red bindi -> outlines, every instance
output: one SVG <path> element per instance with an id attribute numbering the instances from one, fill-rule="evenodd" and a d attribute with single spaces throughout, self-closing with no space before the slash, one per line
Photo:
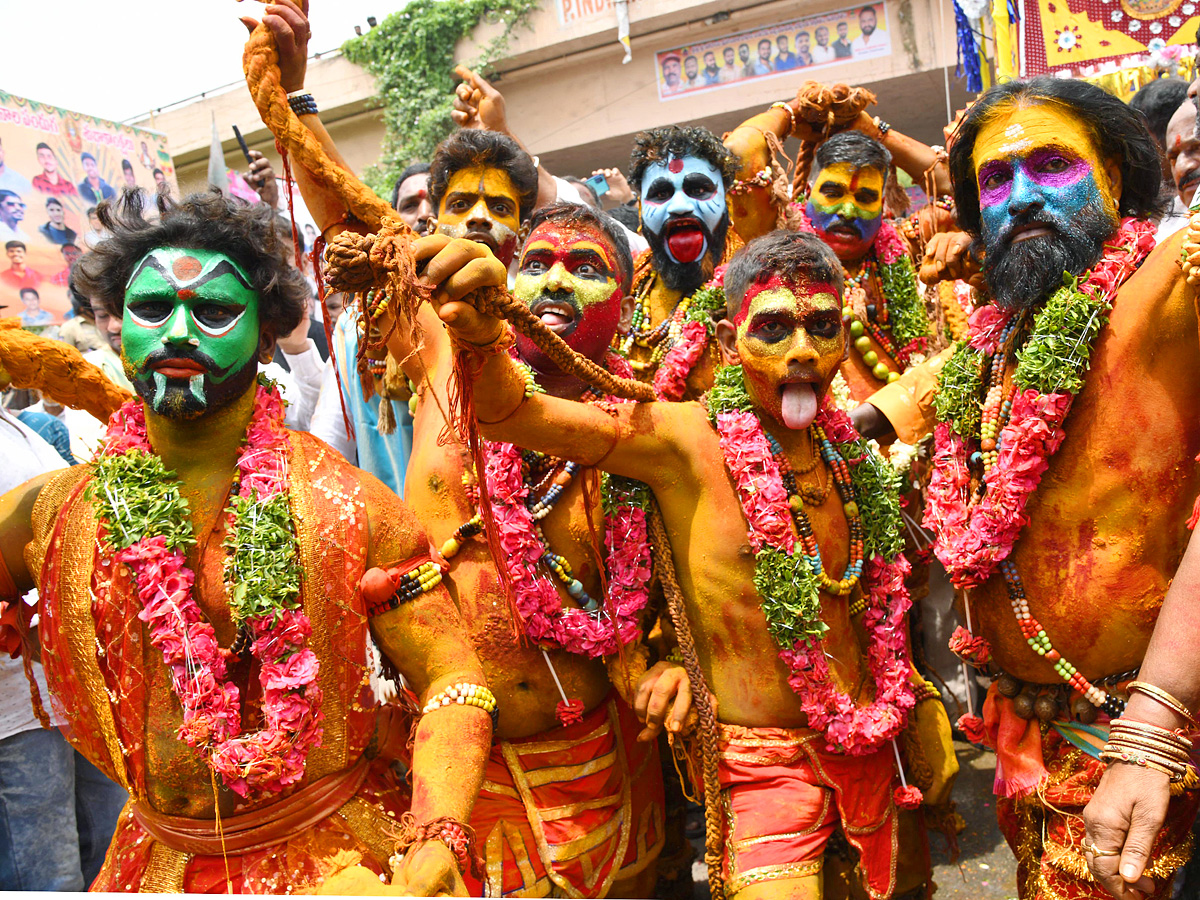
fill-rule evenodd
<path id="1" fill-rule="evenodd" d="M 179 300 L 190 300 L 196 297 L 195 291 L 188 289 L 182 289 L 176 292 Z"/>
<path id="2" fill-rule="evenodd" d="M 192 280 L 198 276 L 202 270 L 202 264 L 197 258 L 190 256 L 183 256 L 174 261 L 172 267 L 173 274 L 178 281 L 188 281 Z"/>
<path id="3" fill-rule="evenodd" d="M 683 160 L 676 158 L 672 158 L 668 164 L 668 170 L 673 173 L 678 173 L 682 171 L 683 167 Z"/>

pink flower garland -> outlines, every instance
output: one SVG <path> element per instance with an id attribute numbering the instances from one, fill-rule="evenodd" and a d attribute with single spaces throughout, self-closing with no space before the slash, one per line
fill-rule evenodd
<path id="1" fill-rule="evenodd" d="M 611 654 L 636 638 L 640 631 L 639 615 L 648 601 L 647 585 L 651 576 L 651 560 L 645 510 L 633 505 L 622 505 L 606 516 L 604 542 L 607 553 L 608 590 L 605 607 L 607 621 L 579 608 L 564 608 L 556 586 L 550 577 L 537 572 L 546 549 L 539 537 L 532 514 L 526 504 L 529 491 L 522 474 L 521 449 L 510 443 L 486 442 L 485 476 L 507 569 L 514 588 L 516 607 L 528 635 L 539 643 L 551 643 L 567 651 L 594 658 Z"/>
<path id="2" fill-rule="evenodd" d="M 967 441 L 944 422 L 935 427 L 933 462 L 924 525 L 935 533 L 934 551 L 957 588 L 975 588 L 987 581 L 999 563 L 1008 557 L 1028 519 L 1024 509 L 1065 437 L 1063 426 L 1075 396 L 1066 392 L 1043 394 L 1029 388 L 1015 394 L 1008 424 L 1000 431 L 998 462 L 983 476 L 988 489 L 977 505 L 971 506 Z M 1152 224 L 1127 217 L 1105 247 L 1105 254 L 1079 288 L 1094 297 L 1111 297 L 1155 244 Z M 970 346 L 985 353 L 998 352 L 998 339 L 1012 314 L 991 304 L 977 309 L 969 318 Z"/>
<path id="3" fill-rule="evenodd" d="M 207 622 L 192 595 L 195 577 L 180 550 L 168 550 L 163 535 L 144 537 L 115 555 L 133 571 L 142 608 L 137 617 L 148 625 L 151 644 L 162 653 L 184 713 L 178 737 L 208 756 L 208 762 L 228 787 L 244 798 L 252 792 L 275 793 L 303 778 L 307 751 L 321 743 L 321 692 L 316 683 L 320 663 L 313 651 L 304 647 L 312 625 L 301 609 L 278 609 L 274 616 L 253 617 L 245 622 L 253 639 L 251 650 L 261 665 L 264 729 L 241 735 L 240 688 L 225 681 L 230 652 L 219 647 L 213 627 Z M 287 490 L 282 400 L 274 387 L 258 387 L 246 443 L 236 461 L 241 480 L 240 495 L 263 501 Z M 153 454 L 146 432 L 144 409 L 139 401 L 130 401 L 112 416 L 101 454 L 111 457 L 133 451 Z M 237 533 L 231 514 L 230 529 Z"/>
<path id="4" fill-rule="evenodd" d="M 709 330 L 703 322 L 688 321 L 683 324 L 679 340 L 664 356 L 654 377 L 653 388 L 659 400 L 673 402 L 681 401 L 685 393 L 687 380 L 691 372 L 703 354 L 709 339 Z"/>
<path id="5" fill-rule="evenodd" d="M 867 661 L 877 689 L 874 701 L 863 707 L 834 687 L 822 641 L 797 641 L 792 648 L 780 650 L 779 656 L 790 668 L 789 684 L 799 698 L 811 728 L 823 730 L 829 749 L 855 756 L 868 754 L 903 730 L 914 701 L 903 621 L 911 604 L 904 579 L 910 568 L 902 554 L 889 563 L 877 555 L 869 561 L 862 580 L 868 603 L 863 622 L 868 638 Z M 745 517 L 749 542 L 756 553 L 768 547 L 790 555 L 795 548 L 796 538 L 781 474 L 759 420 L 751 411 L 723 412 L 716 417 L 721 448 Z M 831 442 L 857 436 L 845 415 L 823 399 L 819 417 Z"/>

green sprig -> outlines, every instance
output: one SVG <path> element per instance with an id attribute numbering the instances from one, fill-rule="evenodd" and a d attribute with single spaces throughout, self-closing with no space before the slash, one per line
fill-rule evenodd
<path id="1" fill-rule="evenodd" d="M 744 383 L 744 374 L 742 366 L 730 366 L 722 367 L 716 372 L 713 385 L 706 397 L 710 421 L 715 425 L 717 416 L 722 413 L 737 411 L 750 411 L 753 406 Z"/>
<path id="2" fill-rule="evenodd" d="M 1107 321 L 1111 306 L 1107 299 L 1097 299 L 1079 289 L 1079 278 L 1064 274 L 1064 284 L 1052 294 L 1045 307 L 1035 320 L 1029 339 L 1018 353 L 1014 381 L 1023 390 L 1033 389 L 1042 394 L 1065 392 L 1076 394 L 1083 386 L 1085 377 L 1090 368 L 1092 345 Z"/>
<path id="3" fill-rule="evenodd" d="M 970 347 L 966 341 L 960 341 L 940 372 L 938 380 L 938 389 L 934 399 L 934 407 L 939 421 L 948 422 L 955 432 L 961 435 L 972 435 L 977 433 L 982 421 L 982 409 L 983 357 L 981 352 Z"/>
<path id="4" fill-rule="evenodd" d="M 756 555 L 753 581 L 772 637 L 781 648 L 790 649 L 799 641 L 811 642 L 820 639 L 829 628 L 822 620 L 819 592 L 820 581 L 800 552 L 790 555 L 773 548 L 765 548 Z"/>
<path id="5" fill-rule="evenodd" d="M 699 322 L 705 325 L 710 335 L 714 335 L 716 322 L 726 317 L 726 296 L 723 286 L 707 284 L 692 294 L 686 318 L 687 321 Z"/>
<path id="6" fill-rule="evenodd" d="M 105 523 L 108 542 L 117 550 L 125 549 L 147 537 L 162 535 L 169 550 L 183 550 L 195 543 L 188 505 L 174 480 L 175 472 L 166 469 L 159 457 L 134 448 L 120 455 L 99 457 L 92 464 L 93 476 L 84 492 L 87 499 L 96 504 L 99 516 Z"/>
<path id="7" fill-rule="evenodd" d="M 300 575 L 297 545 L 287 494 L 278 493 L 265 500 L 257 500 L 249 497 L 232 496 L 228 508 L 234 517 L 235 525 L 223 543 L 228 552 L 225 575 L 226 583 L 232 586 L 230 601 L 235 621 L 242 622 L 249 618 L 275 614 L 282 610 L 299 607 Z"/>
<path id="8" fill-rule="evenodd" d="M 929 336 L 929 324 L 924 302 L 917 287 L 916 273 L 908 254 L 902 254 L 894 263 L 879 263 L 878 272 L 881 289 L 886 299 L 891 333 L 896 349 L 900 351 L 920 338 Z"/>

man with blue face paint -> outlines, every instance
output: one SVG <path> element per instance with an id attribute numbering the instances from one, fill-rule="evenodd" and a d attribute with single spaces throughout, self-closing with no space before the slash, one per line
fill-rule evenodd
<path id="1" fill-rule="evenodd" d="M 1179 267 L 1194 254 L 1194 227 L 1154 242 L 1162 179 L 1158 151 L 1141 115 L 1097 86 L 1069 79 L 1038 78 L 1001 84 L 984 93 L 960 123 L 948 155 L 959 225 L 986 255 L 969 334 L 937 374 L 933 365 L 916 367 L 877 394 L 854 418 L 875 437 L 892 429 L 909 443 L 933 431 L 932 469 L 925 522 L 935 533 L 933 551 L 946 567 L 973 633 L 955 642 L 995 676 L 981 719 L 964 724 L 996 749 L 998 823 L 1019 858 L 1020 897 L 1169 898 L 1172 873 L 1189 854 L 1197 797 L 1187 735 L 1196 731 L 1196 581 L 1186 570 L 1200 474 L 1194 459 L 1200 443 L 1196 292 Z M 987 647 L 986 663 L 972 648 Z"/>
<path id="2" fill-rule="evenodd" d="M 660 362 L 679 340 L 688 298 L 708 281 L 723 258 L 730 221 L 725 195 L 740 165 L 737 159 L 707 128 L 670 126 L 638 134 L 631 159 L 629 182 L 638 194 L 642 233 L 651 249 L 638 258 L 634 278 L 635 312 L 631 329 L 620 342 L 620 350 L 629 358 L 638 378 L 651 381 Z M 692 360 L 695 385 L 689 383 L 686 396 L 702 393 L 711 383 L 711 362 Z"/>

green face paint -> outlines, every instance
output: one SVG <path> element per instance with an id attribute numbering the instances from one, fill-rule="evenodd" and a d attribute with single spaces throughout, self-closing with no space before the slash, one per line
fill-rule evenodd
<path id="1" fill-rule="evenodd" d="M 155 248 L 135 266 L 126 288 L 122 332 L 122 354 L 126 372 L 139 395 L 156 413 L 173 418 L 191 418 L 219 409 L 244 393 L 256 376 L 260 333 L 258 308 L 259 294 L 251 286 L 250 278 L 236 261 L 222 253 L 200 249 Z"/>

